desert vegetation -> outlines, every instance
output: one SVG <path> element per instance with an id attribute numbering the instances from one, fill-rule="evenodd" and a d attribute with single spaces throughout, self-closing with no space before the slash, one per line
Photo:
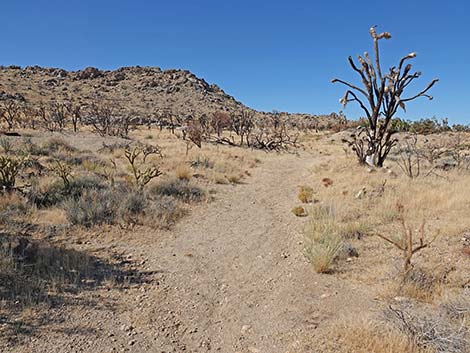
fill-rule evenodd
<path id="1" fill-rule="evenodd" d="M 376 33 L 375 27 L 370 29 L 374 53 L 348 59 L 353 71 L 361 77 L 362 86 L 337 79 L 332 80 L 348 87 L 341 104 L 358 103 L 366 117 L 349 121 L 343 112 L 319 115 L 258 112 L 242 105 L 217 87 L 186 71 L 136 67 L 107 71 L 90 68 L 74 72 L 36 67 L 0 67 L 0 82 L 9 92 L 0 92 L 0 342 L 6 351 L 119 351 L 209 351 L 270 352 L 273 346 L 295 352 L 465 352 L 470 350 L 470 303 L 469 299 L 470 247 L 470 127 L 434 118 L 406 121 L 396 115 L 407 103 L 429 94 L 437 79 L 408 97 L 408 85 L 420 76 L 408 63 L 416 54 L 408 54 L 386 72 L 381 65 L 379 41 L 392 38 L 388 32 Z"/>

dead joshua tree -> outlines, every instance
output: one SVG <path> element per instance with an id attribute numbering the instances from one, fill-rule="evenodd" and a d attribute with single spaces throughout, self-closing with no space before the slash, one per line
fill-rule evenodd
<path id="1" fill-rule="evenodd" d="M 137 146 L 132 149 L 127 148 L 124 152 L 125 157 L 129 163 L 135 185 L 140 191 L 153 179 L 163 174 L 158 167 L 153 165 L 148 167 L 146 164 L 146 159 L 149 155 L 154 154 L 161 155 L 159 148 L 148 148 L 140 146 Z"/>
<path id="2" fill-rule="evenodd" d="M 404 91 L 416 78 L 420 77 L 421 72 L 411 72 L 412 65 L 404 62 L 417 56 L 413 51 L 400 59 L 398 67 L 392 66 L 387 74 L 383 74 L 380 62 L 379 43 L 380 39 L 390 39 L 392 35 L 388 32 L 377 34 L 373 26 L 370 30 L 374 45 L 374 63 L 367 52 L 358 56 L 359 66 L 353 61 L 351 55 L 348 59 L 352 69 L 358 73 L 362 81 L 362 87 L 336 78 L 331 81 L 341 83 L 349 87 L 345 94 L 340 100 L 344 107 L 350 102 L 355 101 L 365 113 L 367 120 L 366 126 L 360 128 L 358 132 L 352 136 L 354 140 L 350 143 L 360 162 L 375 166 L 382 167 L 385 160 L 390 151 L 398 141 L 393 136 L 396 131 L 389 125 L 399 107 L 406 112 L 406 103 L 421 97 L 427 97 L 430 101 L 433 97 L 427 94 L 429 90 L 439 79 L 434 79 L 422 90 L 416 94 L 408 97 L 403 97 Z"/>

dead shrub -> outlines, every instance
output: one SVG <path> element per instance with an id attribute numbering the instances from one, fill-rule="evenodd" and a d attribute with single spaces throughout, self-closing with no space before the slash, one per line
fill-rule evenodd
<path id="1" fill-rule="evenodd" d="M 470 338 L 468 328 L 461 322 L 452 322 L 446 315 L 441 312 L 435 312 L 431 313 L 414 311 L 410 309 L 405 310 L 391 306 L 385 313 L 385 317 L 400 331 L 406 335 L 418 346 L 427 349 L 432 349 L 439 353 L 456 353 L 467 352 L 470 348 Z"/>

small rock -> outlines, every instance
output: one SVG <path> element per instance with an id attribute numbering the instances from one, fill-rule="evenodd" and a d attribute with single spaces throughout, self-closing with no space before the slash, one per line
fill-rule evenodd
<path id="1" fill-rule="evenodd" d="M 251 329 L 251 325 L 243 325 L 241 329 L 241 333 L 244 334 Z"/>

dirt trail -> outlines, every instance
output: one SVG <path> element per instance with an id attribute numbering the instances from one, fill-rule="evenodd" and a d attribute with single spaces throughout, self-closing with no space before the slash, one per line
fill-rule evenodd
<path id="1" fill-rule="evenodd" d="M 143 352 L 282 352 L 322 352 L 321 346 L 311 347 L 305 344 L 304 338 L 322 336 L 329 320 L 341 315 L 349 315 L 371 305 L 369 296 L 332 276 L 315 274 L 302 254 L 302 225 L 304 220 L 294 217 L 290 211 L 298 202 L 296 198 L 298 186 L 312 182 L 311 167 L 320 162 L 318 158 L 304 153 L 299 156 L 290 154 L 269 156 L 242 185 L 221 187 L 215 195 L 215 200 L 195 210 L 162 239 L 155 239 L 153 234 L 132 234 L 133 239 L 146 238 L 144 242 L 127 242 L 123 238 L 119 246 L 146 259 L 145 269 L 160 273 L 158 279 L 142 288 L 115 294 L 102 292 L 101 297 L 118 301 L 118 310 L 95 308 L 88 312 L 68 312 L 69 334 L 55 333 L 36 338 L 20 349 L 30 352 L 105 352 L 120 351 Z M 74 334 L 71 322 L 87 329 L 88 335 Z"/>

